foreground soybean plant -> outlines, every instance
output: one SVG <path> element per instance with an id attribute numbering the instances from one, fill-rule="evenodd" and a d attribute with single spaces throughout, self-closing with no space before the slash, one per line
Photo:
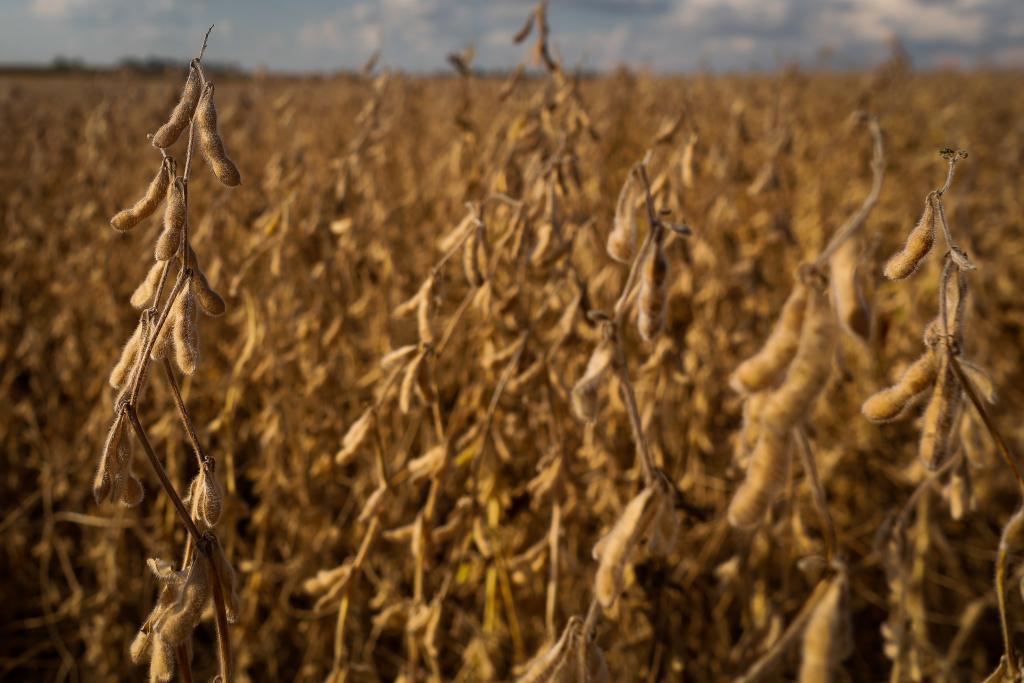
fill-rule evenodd
<path id="1" fill-rule="evenodd" d="M 954 519 L 959 519 L 974 506 L 974 496 L 968 466 L 980 458 L 970 436 L 973 421 L 980 420 L 1012 474 L 1024 499 L 1024 482 L 1015 456 L 996 426 L 986 405 L 996 402 L 994 383 L 984 369 L 964 357 L 968 307 L 967 273 L 977 270 L 964 249 L 957 245 L 945 215 L 944 198 L 951 188 L 957 164 L 968 157 L 967 151 L 944 148 L 938 153 L 949 164 L 943 187 L 927 193 L 922 216 L 907 238 L 903 247 L 886 262 L 884 273 L 889 280 L 903 280 L 915 274 L 934 246 L 937 233 L 941 233 L 946 248 L 938 286 L 938 313 L 923 333 L 924 350 L 893 385 L 867 397 L 861 409 L 866 418 L 877 423 L 906 418 L 918 404 L 924 404 L 918 453 L 928 475 L 889 529 L 884 542 L 891 603 L 897 608 L 882 628 L 886 653 L 893 661 L 893 681 L 922 668 L 912 645 L 915 618 L 920 621 L 920 611 L 906 608 L 911 601 L 913 556 L 908 517 L 913 505 L 919 505 L 920 493 L 949 471 L 943 491 Z M 992 683 L 1020 682 L 1024 669 L 1014 642 L 1007 602 L 1007 574 L 1010 550 L 1020 546 L 1024 521 L 1024 507 L 1019 507 L 1004 525 L 996 554 L 995 590 L 1005 651 L 995 671 L 985 680 Z"/>
<path id="2" fill-rule="evenodd" d="M 183 374 L 193 375 L 199 362 L 198 310 L 213 317 L 225 313 L 225 302 L 206 280 L 189 240 L 188 204 L 189 173 L 197 136 L 200 149 L 214 175 L 226 186 L 238 186 L 242 180 L 237 168 L 227 155 L 218 131 L 213 84 L 206 79 L 201 63 L 209 30 L 198 57 L 192 60 L 183 92 L 168 121 L 151 138 L 161 158 L 159 167 L 143 198 L 111 219 L 112 226 L 121 233 L 134 228 L 165 202 L 162 231 L 155 245 L 155 264 L 130 298 L 131 305 L 142 310 L 138 324 L 111 373 L 109 382 L 117 392 L 113 420 L 92 490 L 98 503 L 108 499 L 129 506 L 139 505 L 145 495 L 142 485 L 131 469 L 133 432 L 188 533 L 180 569 L 163 559 L 152 558 L 147 562 L 162 587 L 156 605 L 129 649 L 133 662 L 150 659 L 150 681 L 170 681 L 177 666 L 181 680 L 191 681 L 192 634 L 208 604 L 212 602 L 218 640 L 219 680 L 226 682 L 232 679 L 231 653 L 228 623 L 234 621 L 238 608 L 235 575 L 213 530 L 221 515 L 223 491 L 216 477 L 216 460 L 204 451 L 180 392 L 170 354 Z M 153 361 L 162 365 L 183 427 L 197 459 L 198 472 L 183 499 L 175 489 L 153 449 L 136 411 Z M 166 152 L 187 128 L 188 136 L 182 175 L 178 176 L 176 160 Z M 178 273 L 168 287 L 172 269 Z"/>

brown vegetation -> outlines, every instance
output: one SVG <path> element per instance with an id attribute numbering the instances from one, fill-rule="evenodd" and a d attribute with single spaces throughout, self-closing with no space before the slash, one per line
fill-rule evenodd
<path id="1" fill-rule="evenodd" d="M 206 151 L 229 191 L 196 159 L 188 190 L 188 251 L 165 253 L 173 274 L 182 255 L 195 266 L 191 306 L 222 317 L 201 317 L 202 358 L 180 387 L 224 495 L 214 511 L 170 385 L 153 376 L 138 414 L 171 481 L 211 523 L 238 576 L 237 622 L 230 629 L 236 680 L 693 680 L 882 680 L 978 680 L 992 672 L 1006 648 L 992 575 L 999 555 L 1008 634 L 1019 630 L 1018 535 L 1016 482 L 955 373 L 967 373 L 980 395 L 1000 394 L 989 418 L 1012 448 L 1022 439 L 1022 335 L 1024 108 L 1013 73 L 910 74 L 896 61 L 865 74 L 661 77 L 623 72 L 588 79 L 564 72 L 544 43 L 534 44 L 540 71 L 513 81 L 473 76 L 470 53 L 451 79 L 378 73 L 315 79 L 259 77 L 217 80 L 217 116 L 203 121 L 224 140 Z M 46 680 L 138 680 L 128 646 L 167 585 L 206 603 L 207 565 L 184 577 L 165 562 L 186 545 L 186 528 L 148 465 L 118 470 L 118 447 L 131 425 L 110 428 L 115 389 L 130 375 L 132 343 L 115 378 L 110 368 L 140 320 L 129 304 L 151 305 L 156 282 L 149 250 L 164 229 L 159 210 L 126 233 L 110 229 L 108 219 L 138 196 L 177 190 L 153 172 L 160 158 L 146 143 L 181 95 L 184 72 L 167 81 L 116 75 L 0 79 L 0 127 L 7 141 L 0 165 L 0 442 L 3 446 L 0 677 Z M 926 214 L 940 211 L 973 264 L 961 350 L 947 324 L 922 345 L 919 331 L 938 317 L 945 244 L 931 227 L 933 251 L 885 279 L 882 270 L 918 221 L 926 193 Z M 885 135 L 885 183 L 849 254 L 825 248 L 871 194 L 875 151 L 856 110 L 875 114 Z M 182 608 L 172 624 L 192 630 L 196 680 L 217 672 L 215 621 Z M 767 339 L 781 310 L 785 326 L 815 325 L 777 342 L 786 359 L 743 377 L 733 374 Z M 733 529 L 729 503 L 758 469 L 771 471 L 771 492 Z M 940 210 L 934 195 L 945 169 L 935 150 L 946 145 L 970 149 Z M 134 508 L 93 500 L 94 474 L 109 435 L 110 480 L 97 479 L 100 497 L 137 500 L 136 477 L 149 494 Z M 929 402 L 941 437 L 923 463 L 918 452 Z M 900 380 L 885 406 L 864 406 L 877 425 L 860 413 L 866 398 Z M 183 348 L 190 332 L 182 321 L 165 341 Z M 827 296 L 828 264 L 844 288 Z M 798 404 L 770 398 L 800 388 Z"/>

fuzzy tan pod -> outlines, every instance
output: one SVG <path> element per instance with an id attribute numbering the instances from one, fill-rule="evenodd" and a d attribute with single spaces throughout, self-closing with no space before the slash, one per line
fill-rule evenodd
<path id="1" fill-rule="evenodd" d="M 209 570 L 209 563 L 198 553 L 194 553 L 192 562 L 177 599 L 156 622 L 155 629 L 158 636 L 168 644 L 175 646 L 183 642 L 190 636 L 201 619 L 203 611 L 211 593 Z"/>
<path id="2" fill-rule="evenodd" d="M 655 490 L 654 513 L 648 546 L 652 555 L 667 557 L 674 547 L 678 536 L 679 522 L 675 513 L 674 494 L 674 488 L 660 470 L 652 486 Z"/>
<path id="3" fill-rule="evenodd" d="M 213 173 L 223 185 L 230 187 L 238 186 L 241 182 L 241 177 L 236 165 L 227 155 L 219 130 L 214 95 L 215 89 L 213 83 L 208 83 L 205 88 L 198 104 L 197 124 L 199 135 L 199 145 L 203 155 Z"/>
<path id="4" fill-rule="evenodd" d="M 211 317 L 221 317 L 226 311 L 226 305 L 224 300 L 221 296 L 210 284 L 205 274 L 199 266 L 191 247 L 189 247 L 191 265 L 193 269 L 192 284 L 197 304 L 204 314 Z"/>
<path id="5" fill-rule="evenodd" d="M 126 426 L 127 418 L 123 411 L 115 419 L 109 431 L 103 449 L 99 466 L 93 484 L 93 494 L 97 504 L 111 496 L 116 481 L 121 477 L 123 467 L 119 457 L 122 447 L 122 442 L 127 439 Z"/>
<path id="6" fill-rule="evenodd" d="M 660 238 L 652 245 L 650 253 L 642 266 L 640 287 L 638 299 L 638 329 L 641 336 L 645 341 L 650 342 L 656 338 L 664 325 L 667 300 L 668 263 L 665 255 Z"/>
<path id="7" fill-rule="evenodd" d="M 595 579 L 595 595 L 602 606 L 609 609 L 624 588 L 624 573 L 635 547 L 647 532 L 659 508 L 657 492 L 654 487 L 647 487 L 630 501 L 610 531 L 598 541 L 593 550 L 593 556 L 599 563 Z"/>
<path id="8" fill-rule="evenodd" d="M 153 145 L 159 148 L 167 148 L 174 144 L 191 120 L 202 91 L 200 77 L 194 61 L 191 66 L 181 95 L 167 122 L 154 134 L 152 141 Z"/>
<path id="9" fill-rule="evenodd" d="M 240 602 L 237 590 L 237 577 L 219 541 L 214 537 L 212 544 L 211 560 L 218 579 L 220 583 L 225 604 L 226 617 L 229 623 L 235 623 L 240 609 Z"/>
<path id="10" fill-rule="evenodd" d="M 118 360 L 111 372 L 109 378 L 109 384 L 114 389 L 121 389 L 131 377 L 134 369 L 140 357 L 148 326 L 147 319 L 143 316 L 132 335 L 126 343 Z"/>
<path id="11" fill-rule="evenodd" d="M 552 646 L 532 660 L 527 666 L 525 671 L 516 679 L 516 683 L 551 683 L 564 680 L 573 680 L 566 677 L 571 671 L 578 658 L 580 646 L 582 642 L 582 632 L 583 622 L 578 616 L 572 616 L 569 620 L 559 638 Z"/>
<path id="12" fill-rule="evenodd" d="M 783 381 L 767 400 L 762 415 L 762 422 L 766 427 L 781 433 L 787 432 L 809 413 L 816 399 L 824 388 L 831 370 L 836 338 L 836 323 L 827 298 L 824 293 L 810 288 L 807 301 L 807 306 L 796 352 Z"/>
<path id="13" fill-rule="evenodd" d="M 190 487 L 191 509 L 192 517 L 200 526 L 206 530 L 212 529 L 218 522 L 222 513 L 223 499 L 223 489 L 216 476 L 212 465 L 202 465 L 199 473 Z"/>
<path id="14" fill-rule="evenodd" d="M 470 286 L 479 287 L 483 285 L 486 279 L 484 273 L 486 254 L 486 248 L 483 229 L 482 225 L 477 225 L 470 233 L 463 247 L 463 266 L 464 274 Z"/>
<path id="15" fill-rule="evenodd" d="M 888 278 L 893 280 L 907 278 L 915 272 L 924 258 L 930 252 L 935 240 L 937 217 L 936 212 L 937 193 L 933 191 L 927 195 L 923 212 L 917 224 L 909 234 L 905 243 L 901 250 L 891 257 L 884 267 L 884 275 Z"/>
<path id="16" fill-rule="evenodd" d="M 144 309 L 151 305 L 162 275 L 165 264 L 158 261 L 152 265 L 145 278 L 138 286 L 131 296 L 130 301 L 131 305 L 138 309 Z"/>
<path id="17" fill-rule="evenodd" d="M 635 203 L 636 199 L 634 172 L 630 172 L 618 196 L 613 223 L 613 227 L 608 237 L 606 247 L 608 254 L 615 260 L 624 264 L 631 264 L 637 248 L 638 228 Z"/>
<path id="18" fill-rule="evenodd" d="M 593 351 L 583 376 L 574 386 L 572 392 L 572 403 L 573 409 L 578 418 L 590 423 L 596 419 L 598 411 L 598 390 L 613 361 L 614 353 L 614 346 L 612 340 L 603 340 Z"/>
<path id="19" fill-rule="evenodd" d="M 937 374 L 931 396 L 922 418 L 922 426 L 919 455 L 926 467 L 931 470 L 937 469 L 952 452 L 952 434 L 956 419 L 962 404 L 963 391 L 955 370 L 952 366 L 953 360 L 948 353 L 942 353 L 939 360 Z"/>
<path id="20" fill-rule="evenodd" d="M 830 280 L 834 309 L 843 329 L 853 336 L 866 341 L 871 336 L 871 312 L 859 276 L 859 268 L 861 257 L 861 247 L 857 239 L 849 239 L 840 246 L 830 260 Z"/>
<path id="21" fill-rule="evenodd" d="M 145 490 L 141 482 L 130 470 L 125 475 L 123 481 L 119 500 L 124 506 L 133 507 L 139 505 L 145 497 Z"/>
<path id="22" fill-rule="evenodd" d="M 155 257 L 157 261 L 165 261 L 174 257 L 180 249 L 186 215 L 185 198 L 185 190 L 182 178 L 175 178 L 173 184 L 168 185 L 167 200 L 164 216 L 164 228 L 157 241 L 155 249 Z"/>
<path id="23" fill-rule="evenodd" d="M 154 212 L 164 198 L 171 178 L 173 174 L 173 160 L 164 158 L 157 173 L 150 183 L 143 197 L 136 202 L 133 206 L 118 213 L 110 220 L 111 225 L 118 231 L 123 232 L 130 230 Z"/>
<path id="24" fill-rule="evenodd" d="M 399 400 L 398 405 L 402 413 L 408 413 L 411 408 L 413 399 L 415 392 L 416 378 L 419 373 L 420 367 L 424 361 L 425 355 L 425 351 L 419 351 L 405 368 L 399 391 Z"/>
<path id="25" fill-rule="evenodd" d="M 728 519 L 731 525 L 738 528 L 752 528 L 760 523 L 785 486 L 789 471 L 790 461 L 791 438 L 788 432 L 780 433 L 770 429 L 763 429 L 756 445 L 750 456 L 745 480 L 733 495 L 728 511 Z"/>
<path id="26" fill-rule="evenodd" d="M 950 474 L 949 479 L 943 488 L 942 493 L 947 502 L 951 518 L 958 521 L 962 519 L 966 513 L 973 512 L 976 507 L 973 484 L 970 472 L 970 462 L 968 457 L 963 457 L 953 468 Z"/>
<path id="27" fill-rule="evenodd" d="M 176 362 L 180 370 L 189 376 L 195 372 L 200 357 L 197 315 L 197 307 L 193 284 L 190 282 L 177 300 L 175 306 L 179 308 L 173 322 L 172 332 L 174 344 Z"/>
<path id="28" fill-rule="evenodd" d="M 920 357 L 905 370 L 895 385 L 879 391 L 867 399 L 862 406 L 862 412 L 866 418 L 874 422 L 886 422 L 898 419 L 906 415 L 909 410 L 934 382 L 938 371 L 938 362 L 937 355 L 932 349 L 927 349 L 924 354 Z"/>
<path id="29" fill-rule="evenodd" d="M 967 377 L 980 397 L 990 404 L 995 404 L 998 400 L 998 396 L 992 376 L 985 369 L 973 362 L 961 357 L 958 358 L 961 367 Z"/>
<path id="30" fill-rule="evenodd" d="M 150 683 L 170 683 L 173 679 L 175 667 L 175 646 L 156 634 L 152 639 L 150 647 L 150 658 L 149 679 Z"/>
<path id="31" fill-rule="evenodd" d="M 172 331 L 182 307 L 182 300 L 187 290 L 183 287 L 177 294 L 174 302 L 168 310 L 168 314 L 163 324 L 158 331 L 150 352 L 151 359 L 155 361 L 160 361 L 165 357 L 169 346 L 173 347 L 173 336 Z"/>
<path id="32" fill-rule="evenodd" d="M 734 462 L 744 467 L 751 451 L 755 448 L 761 432 L 761 416 L 770 392 L 763 391 L 749 395 L 743 403 L 741 428 L 737 438 L 736 449 L 734 453 Z"/>
<path id="33" fill-rule="evenodd" d="M 800 670 L 798 679 L 799 683 L 828 683 L 834 680 L 834 674 L 839 662 L 850 654 L 852 647 L 852 642 L 846 604 L 846 579 L 841 575 L 833 579 L 821 601 L 815 606 L 804 630 Z"/>
<path id="34" fill-rule="evenodd" d="M 777 322 L 761 349 L 739 365 L 729 378 L 729 385 L 740 394 L 753 393 L 775 386 L 796 353 L 800 338 L 800 332 L 807 306 L 808 288 L 803 282 L 797 282 L 784 304 Z"/>
<path id="35" fill-rule="evenodd" d="M 681 178 L 683 187 L 688 188 L 694 187 L 696 178 L 696 150 L 698 139 L 697 133 L 691 133 L 684 148 L 681 158 Z"/>
<path id="36" fill-rule="evenodd" d="M 341 447 L 335 456 L 335 462 L 339 465 L 343 465 L 347 463 L 355 456 L 359 449 L 369 436 L 373 425 L 373 414 L 372 410 L 367 410 L 351 425 L 343 438 Z"/>

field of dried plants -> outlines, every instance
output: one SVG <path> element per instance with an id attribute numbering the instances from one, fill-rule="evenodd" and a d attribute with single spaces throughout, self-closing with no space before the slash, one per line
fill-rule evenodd
<path id="1" fill-rule="evenodd" d="M 1002 530 L 1019 505 L 1017 480 L 960 384 L 964 368 L 1011 452 L 1022 444 L 1024 299 L 1024 101 L 1016 72 L 914 73 L 895 59 L 869 73 L 664 77 L 625 71 L 587 78 L 565 71 L 545 54 L 529 77 L 408 77 L 383 69 L 329 78 L 234 77 L 218 80 L 219 127 L 243 182 L 229 191 L 196 158 L 189 184 L 187 238 L 228 312 L 199 318 L 199 366 L 176 380 L 224 495 L 217 536 L 237 575 L 238 610 L 229 632 L 234 680 L 473 681 L 984 680 L 1022 629 L 1019 521 Z M 0 679 L 60 681 L 138 680 L 148 675 L 128 651 L 168 574 L 186 542 L 187 531 L 137 443 L 134 469 L 147 495 L 136 507 L 93 500 L 93 481 L 118 397 L 107 376 L 140 316 L 127 301 L 150 269 L 162 211 L 127 234 L 110 229 L 109 218 L 141 195 L 161 160 L 147 141 L 176 103 L 184 75 L 101 74 L 0 76 L 0 390 L 0 531 Z M 155 369 L 137 413 L 171 482 L 184 493 L 198 468 L 169 383 Z M 872 424 L 861 405 L 922 354 L 922 331 L 938 316 L 945 282 L 964 282 L 947 317 L 925 335 L 937 395 L 896 423 Z M 942 233 L 914 276 L 896 283 L 882 274 L 921 214 L 923 199 L 976 268 L 948 259 Z M 210 609 L 191 637 L 192 675 L 206 681 L 218 671 L 216 622 Z M 781 310 L 784 364 L 753 380 L 734 373 L 767 339 Z M 967 150 L 946 193 L 944 147 Z M 845 224 L 853 235 L 831 254 L 822 250 Z M 992 680 L 1018 680 L 1013 658 Z M 1005 579 L 994 583 L 1001 533 Z"/>

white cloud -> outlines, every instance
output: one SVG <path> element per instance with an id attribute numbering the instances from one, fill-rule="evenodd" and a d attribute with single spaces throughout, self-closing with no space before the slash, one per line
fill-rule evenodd
<path id="1" fill-rule="evenodd" d="M 101 5 L 105 4 L 103 0 L 32 0 L 29 9 L 31 13 L 37 16 L 45 18 L 65 18 L 78 11 L 87 11 L 92 9 L 96 9 Z"/>
<path id="2" fill-rule="evenodd" d="M 831 28 L 841 36 L 845 31 L 851 37 L 875 41 L 883 41 L 894 35 L 911 40 L 962 43 L 976 42 L 984 37 L 986 30 L 985 14 L 978 11 L 978 3 L 965 2 L 940 4 L 923 2 L 919 0 L 863 0 L 836 12 L 826 12 L 825 21 L 832 24 Z"/>

